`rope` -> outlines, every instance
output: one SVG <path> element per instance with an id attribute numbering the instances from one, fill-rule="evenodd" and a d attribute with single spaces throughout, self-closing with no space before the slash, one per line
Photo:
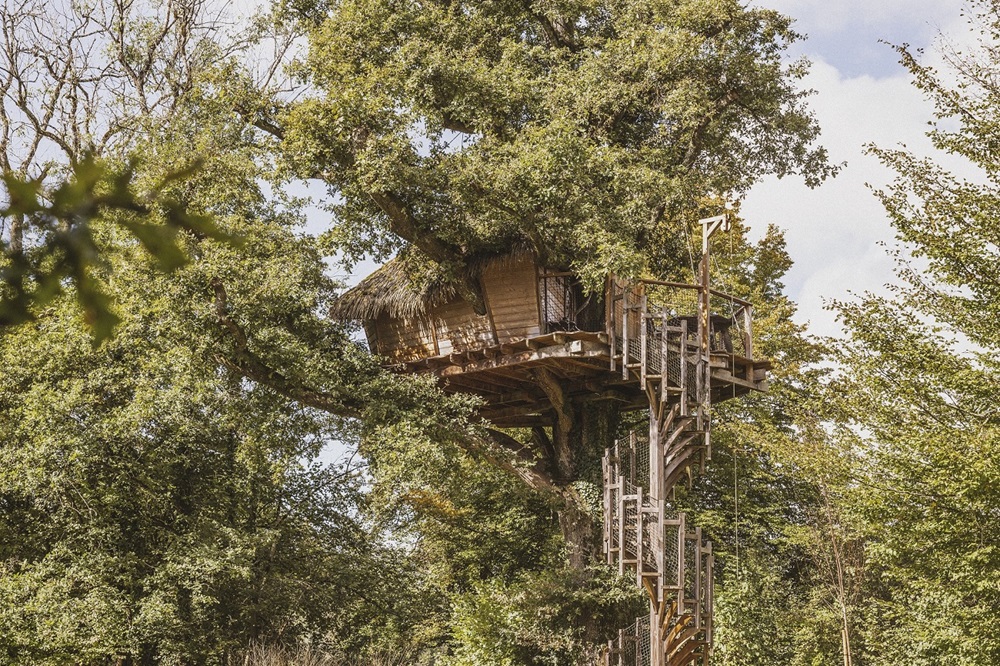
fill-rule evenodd
<path id="1" fill-rule="evenodd" d="M 735 534 L 736 581 L 738 586 L 740 579 L 739 525 L 739 498 L 738 475 L 738 469 L 737 450 L 734 446 L 732 452 L 734 475 L 734 492 Z"/>

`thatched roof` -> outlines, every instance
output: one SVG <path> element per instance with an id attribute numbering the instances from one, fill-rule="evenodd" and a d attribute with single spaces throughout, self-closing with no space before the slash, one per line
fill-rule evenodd
<path id="1" fill-rule="evenodd" d="M 455 284 L 442 275 L 427 279 L 424 285 L 416 285 L 402 260 L 394 258 L 363 279 L 354 287 L 343 293 L 332 305 L 330 313 L 332 317 L 344 320 L 372 320 L 384 313 L 393 318 L 407 318 L 427 313 L 428 309 L 459 298 L 459 290 Z M 467 269 L 476 277 L 489 265 L 494 265 L 498 262 L 510 262 L 529 253 L 519 248 L 514 251 L 501 255 L 495 254 L 483 256 L 470 261 Z"/>
<path id="2" fill-rule="evenodd" d="M 402 262 L 397 259 L 392 259 L 359 282 L 356 286 L 343 293 L 331 306 L 331 315 L 336 318 L 348 320 L 368 320 L 377 318 L 380 314 L 385 313 L 394 318 L 406 318 L 425 313 L 428 307 L 447 302 L 457 296 L 457 289 L 441 280 L 434 280 L 422 287 L 415 285 Z"/>

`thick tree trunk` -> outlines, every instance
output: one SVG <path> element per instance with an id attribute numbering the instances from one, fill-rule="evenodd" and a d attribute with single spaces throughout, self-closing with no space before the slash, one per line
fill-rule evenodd
<path id="1" fill-rule="evenodd" d="M 594 516 L 576 492 L 568 488 L 565 495 L 567 504 L 557 513 L 561 531 L 566 543 L 567 558 L 570 566 L 575 569 L 582 570 L 598 559 L 601 551 L 601 535 L 599 529 L 598 517 Z"/>
<path id="2" fill-rule="evenodd" d="M 602 548 L 601 507 L 587 502 L 580 490 L 590 485 L 589 497 L 601 497 L 603 480 L 601 462 L 605 449 L 612 445 L 620 418 L 616 403 L 608 401 L 580 401 L 567 402 L 562 408 L 560 417 L 553 429 L 553 448 L 557 453 L 556 477 L 566 503 L 559 513 L 559 524 L 566 543 L 569 564 L 574 568 L 580 569 L 600 560 Z"/>

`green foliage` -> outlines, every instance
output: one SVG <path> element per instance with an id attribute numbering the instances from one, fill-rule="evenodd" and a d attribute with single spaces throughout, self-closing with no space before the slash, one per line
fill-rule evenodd
<path id="1" fill-rule="evenodd" d="M 173 663 L 216 661 L 251 638 L 270 641 L 287 640 L 332 626 L 331 608 L 349 617 L 350 605 L 333 603 L 365 575 L 359 562 L 373 559 L 360 525 L 349 517 L 358 499 L 350 471 L 307 464 L 325 440 L 337 436 L 338 423 L 222 372 L 202 345 L 190 345 L 193 303 L 177 296 L 176 287 L 148 268 L 132 271 L 116 261 L 116 274 L 134 288 L 115 282 L 122 320 L 117 335 L 96 351 L 77 324 L 69 300 L 60 297 L 34 324 L 23 325 L 3 336 L 0 357 L 0 426 L 6 435 L 0 453 L 3 471 L 0 492 L 5 509 L 0 534 L 0 608 L 0 640 L 8 663 L 63 663 L 68 660 L 89 662 L 113 656 Z"/>
<path id="2" fill-rule="evenodd" d="M 86 218 L 86 229 L 100 257 L 87 268 L 115 305 L 116 333 L 96 348 L 80 323 L 73 293 L 54 294 L 32 319 L 0 330 L 0 634 L 2 661 L 14 664 L 116 663 L 219 664 L 252 641 L 286 644 L 308 639 L 348 650 L 397 636 L 424 612 L 420 583 L 403 555 L 379 541 L 364 518 L 363 475 L 357 467 L 320 466 L 315 459 L 323 445 L 349 436 L 350 427 L 337 413 L 401 396 L 409 383 L 389 376 L 350 337 L 350 331 L 320 316 L 336 291 L 313 240 L 301 234 L 301 217 L 291 201 L 265 198 L 260 188 L 267 162 L 232 115 L 194 104 L 179 111 L 179 123 L 147 137 L 141 151 L 158 159 L 139 161 L 126 182 L 143 191 L 162 186 L 162 197 L 201 220 L 210 215 L 219 234 L 165 232 L 144 238 L 181 248 L 187 260 L 168 272 L 133 232 L 144 220 L 116 211 Z M 169 177 L 198 154 L 205 157 L 202 168 L 183 179 Z"/>
<path id="3" fill-rule="evenodd" d="M 93 224 L 100 219 L 111 219 L 129 232 L 165 271 L 175 270 L 188 261 L 177 236 L 184 231 L 223 240 L 234 240 L 217 228 L 208 217 L 190 214 L 180 203 L 162 195 L 172 182 L 184 179 L 197 168 L 197 164 L 168 174 L 141 196 L 133 188 L 134 163 L 115 171 L 89 154 L 72 166 L 72 175 L 54 188 L 43 189 L 41 180 L 30 180 L 11 173 L 0 175 L 8 204 L 0 210 L 0 218 L 10 221 L 17 217 L 17 238 L 0 242 L 0 326 L 29 321 L 34 313 L 63 291 L 65 280 L 72 283 L 74 292 L 98 343 L 108 338 L 119 320 L 107 291 L 94 276 L 94 267 L 101 262 L 101 249 L 94 236 Z M 24 249 L 25 235 L 29 238 L 30 246 Z"/>
<path id="4" fill-rule="evenodd" d="M 326 239 L 351 262 L 370 253 L 382 258 L 406 245 L 417 268 L 428 258 L 445 271 L 460 274 L 465 262 L 485 252 L 526 245 L 555 265 L 569 266 L 595 290 L 609 271 L 636 276 L 665 256 L 674 262 L 691 213 L 710 192 L 740 194 L 764 174 L 802 173 L 812 185 L 835 171 L 814 143 L 818 130 L 795 83 L 806 72 L 803 63 L 783 64 L 783 49 L 797 38 L 786 16 L 727 0 L 668 2 L 650 0 L 525 3 L 512 1 L 423 3 L 353 0 L 332 4 L 323 14 L 293 2 L 288 9 L 308 30 L 310 48 L 297 70 L 315 93 L 280 113 L 285 160 L 296 174 L 324 179 L 335 198 L 336 223 Z"/>
<path id="5" fill-rule="evenodd" d="M 607 640 L 645 611 L 648 603 L 644 594 L 635 588 L 633 581 L 602 568 L 583 571 L 559 567 L 551 567 L 545 570 L 523 574 L 510 583 L 497 579 L 484 581 L 458 597 L 454 606 L 452 621 L 456 645 L 454 664 L 462 666 L 480 664 L 495 666 L 514 666 L 522 664 L 575 664 L 593 657 L 594 645 L 590 636 L 595 635 Z"/>
<path id="6" fill-rule="evenodd" d="M 724 666 L 744 666 L 762 664 L 790 664 L 795 654 L 796 628 L 809 616 L 803 613 L 801 593 L 793 581 L 781 575 L 779 563 L 756 559 L 751 549 L 749 558 L 745 553 L 737 573 L 727 567 L 725 585 L 719 587 L 715 607 L 715 621 L 717 625 L 715 662 Z M 735 569 L 736 563 L 727 558 L 727 564 Z"/>
<path id="7" fill-rule="evenodd" d="M 981 49 L 963 53 L 946 50 L 947 74 L 925 67 L 906 46 L 898 49 L 917 86 L 936 104 L 937 113 L 930 135 L 937 148 L 959 157 L 978 172 L 973 182 L 961 179 L 929 159 L 920 159 L 902 150 L 871 149 L 899 175 L 889 188 L 877 192 L 898 233 L 901 284 L 888 296 L 867 295 L 853 302 L 836 304 L 850 339 L 838 345 L 834 358 L 844 367 L 829 387 L 827 412 L 842 425 L 837 436 L 855 453 L 847 505 L 868 542 L 867 552 L 874 577 L 869 601 L 874 621 L 865 626 L 872 664 L 993 664 L 1000 658 L 996 609 L 1000 599 L 1000 588 L 996 507 L 1000 505 L 1000 451 L 995 406 L 1000 340 L 994 322 L 1000 303 L 995 287 L 997 280 L 996 211 L 1000 203 L 995 136 L 1000 122 L 996 102 L 1000 95 L 994 77 L 998 40 L 997 2 L 970 2 L 969 21 L 982 37 Z"/>

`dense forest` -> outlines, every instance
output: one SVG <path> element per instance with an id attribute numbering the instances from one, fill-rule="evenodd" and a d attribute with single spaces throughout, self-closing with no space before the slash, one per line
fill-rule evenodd
<path id="1" fill-rule="evenodd" d="M 833 304 L 846 333 L 838 339 L 816 339 L 797 319 L 782 282 L 794 261 L 777 226 L 751 240 L 737 203 L 764 176 L 800 178 L 813 187 L 836 175 L 801 83 L 809 64 L 787 56 L 799 39 L 790 16 L 733 0 L 282 0 L 252 16 L 205 0 L 95 0 L 88 3 L 11 0 L 0 9 L 0 660 L 13 665 L 265 664 L 568 665 L 593 663 L 598 646 L 643 609 L 644 598 L 599 555 L 599 442 L 623 435 L 646 417 L 573 404 L 547 433 L 484 423 L 475 396 L 445 393 L 429 378 L 396 373 L 368 350 L 358 324 L 330 313 L 346 286 L 333 276 L 366 260 L 395 261 L 413 285 L 444 281 L 479 311 L 484 297 L 470 265 L 512 246 L 571 269 L 592 294 L 609 275 L 693 281 L 699 220 L 735 200 L 734 230 L 715 241 L 714 283 L 755 304 L 759 353 L 772 361 L 770 391 L 718 405 L 712 464 L 675 498 L 715 543 L 716 629 L 713 663 L 722 666 L 989 666 L 1000 663 L 1000 419 L 996 405 L 1000 344 L 1000 1 L 969 0 L 968 18 L 981 37 L 975 50 L 946 50 L 939 70 L 905 44 L 895 48 L 913 83 L 935 106 L 928 133 L 940 154 L 968 162 L 979 176 L 969 181 L 904 148 L 868 148 L 897 178 L 874 193 L 891 219 L 899 245 L 895 286 Z M 320 454 L 344 450 L 336 464 Z"/>

